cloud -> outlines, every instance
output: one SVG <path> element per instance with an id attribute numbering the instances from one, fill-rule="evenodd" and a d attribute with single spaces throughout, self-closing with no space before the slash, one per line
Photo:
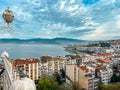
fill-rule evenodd
<path id="1" fill-rule="evenodd" d="M 101 40 L 105 39 L 103 40 L 113 39 L 117 38 L 118 39 L 120 35 L 120 30 L 119 32 L 120 28 L 120 15 L 117 15 L 117 16 L 113 18 L 113 21 L 105 23 L 104 23 L 100 25 L 92 32 L 88 34 L 84 35 L 81 37 L 79 38 L 90 40 Z"/>
<path id="2" fill-rule="evenodd" d="M 12 36 L 12 37 L 21 38 L 39 38 L 37 37 L 46 38 L 65 37 L 81 39 L 94 40 L 110 39 L 119 38 L 120 32 L 119 34 L 120 24 L 120 1 L 118 0 L 109 0 L 111 1 L 105 0 L 57 0 L 27 0 L 21 1 L 23 0 L 18 0 L 14 2 L 6 0 L 5 1 L 1 0 L 3 4 L 1 4 L 2 9 L 0 13 L 3 12 L 4 8 L 9 4 L 15 15 L 15 19 L 13 23 L 12 24 L 13 29 L 14 27 L 15 32 Z"/>
<path id="3" fill-rule="evenodd" d="M 13 36 L 12 35 L 8 33 L 6 35 L 6 31 L 5 33 L 1 33 L 0 36 L 0 38 L 13 38 Z M 1 31 L 0 30 L 0 32 L 1 32 Z"/>

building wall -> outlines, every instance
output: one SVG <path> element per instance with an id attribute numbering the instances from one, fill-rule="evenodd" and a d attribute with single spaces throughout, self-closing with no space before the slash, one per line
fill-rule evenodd
<path id="1" fill-rule="evenodd" d="M 79 82 L 78 80 L 80 87 L 80 88 L 84 88 L 84 89 L 88 90 L 88 80 L 89 79 L 85 78 L 84 73 L 80 68 L 79 71 Z"/>
<path id="2" fill-rule="evenodd" d="M 38 63 L 34 63 L 30 64 L 24 64 L 24 73 L 28 75 L 32 80 L 37 80 L 38 78 Z M 26 70 L 27 70 L 27 71 L 26 72 Z"/>
<path id="3" fill-rule="evenodd" d="M 99 75 L 101 77 L 101 81 L 105 84 L 107 85 L 110 81 L 111 76 L 112 78 L 113 72 L 111 69 L 107 69 L 105 70 L 100 70 Z"/>
<path id="4" fill-rule="evenodd" d="M 99 79 L 94 78 L 94 76 L 86 77 L 85 74 L 89 74 L 84 70 L 82 70 L 79 66 L 72 64 L 74 65 L 70 64 L 72 65 L 69 64 L 67 65 L 66 66 L 66 74 L 70 80 L 74 83 L 76 83 L 74 82 L 78 83 L 78 87 L 81 89 L 89 90 L 93 90 L 97 88 L 98 87 L 98 83 Z"/>
<path id="5" fill-rule="evenodd" d="M 49 74 L 47 75 L 51 75 L 55 73 L 59 73 L 60 69 L 64 69 L 65 71 L 65 60 L 63 59 L 54 59 L 54 58 L 50 60 L 46 60 L 48 61 L 44 63 L 39 63 L 39 75 L 40 73 L 39 77 L 40 76 L 44 73 Z"/>
<path id="6" fill-rule="evenodd" d="M 75 82 L 75 75 L 74 77 L 75 68 L 74 70 L 75 65 L 68 64 L 67 66 L 66 64 L 66 74 L 72 82 Z"/>
<path id="7" fill-rule="evenodd" d="M 14 64 L 13 67 L 14 68 L 18 70 L 18 72 L 22 71 L 23 73 L 29 76 L 29 78 L 31 78 L 33 80 L 37 80 L 38 78 L 38 73 L 39 75 L 38 71 L 39 67 L 38 69 L 38 62 L 40 61 L 33 59 L 30 59 L 26 60 L 21 60 L 13 61 Z"/>

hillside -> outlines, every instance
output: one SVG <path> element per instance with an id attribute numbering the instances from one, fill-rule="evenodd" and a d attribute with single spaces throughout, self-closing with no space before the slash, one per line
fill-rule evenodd
<path id="1" fill-rule="evenodd" d="M 29 43 L 34 44 L 67 44 L 78 43 L 82 43 L 87 42 L 85 40 L 81 40 L 66 38 L 60 38 L 46 39 L 39 38 L 29 39 L 22 39 L 12 38 L 10 39 L 0 39 L 0 43 L 26 43 L 31 44 Z"/>

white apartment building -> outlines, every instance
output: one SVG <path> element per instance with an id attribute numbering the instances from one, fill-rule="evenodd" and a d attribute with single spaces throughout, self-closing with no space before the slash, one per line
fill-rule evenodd
<path id="1" fill-rule="evenodd" d="M 96 76 L 97 77 L 105 84 L 107 85 L 110 81 L 110 77 L 111 78 L 113 74 L 112 65 L 112 60 L 108 59 L 104 59 L 102 60 L 98 60 L 98 61 L 94 63 L 95 72 Z"/>
<path id="2" fill-rule="evenodd" d="M 93 62 L 97 60 L 98 59 L 102 59 L 111 58 L 111 54 L 109 53 L 104 53 L 102 54 L 96 54 L 88 55 L 84 55 L 80 56 L 81 62 L 83 64 L 90 62 Z M 74 64 L 76 63 L 72 63 L 70 64 Z"/>
<path id="3" fill-rule="evenodd" d="M 110 82 L 110 78 L 111 78 L 113 74 L 113 70 L 109 68 L 103 68 L 105 69 L 100 69 L 98 76 L 99 76 L 101 81 L 106 85 Z"/>
<path id="4" fill-rule="evenodd" d="M 115 66 L 119 63 L 120 59 L 120 55 L 115 55 L 110 58 L 113 60 L 113 66 Z"/>
<path id="5" fill-rule="evenodd" d="M 104 59 L 103 59 L 101 63 L 104 63 L 102 64 L 106 65 L 106 67 L 112 68 L 113 64 L 113 61 L 108 58 Z"/>
<path id="6" fill-rule="evenodd" d="M 114 50 L 114 52 L 120 52 L 120 44 L 118 44 L 114 43 L 116 44 L 111 44 L 110 48 Z"/>
<path id="7" fill-rule="evenodd" d="M 22 72 L 27 75 L 30 77 L 28 78 L 31 78 L 33 80 L 38 80 L 38 67 L 39 59 L 31 58 L 29 59 L 17 59 L 12 61 L 13 68 L 14 70 L 14 68 L 18 70 L 17 72 Z"/>
<path id="8" fill-rule="evenodd" d="M 58 56 L 58 57 L 53 58 L 49 56 L 43 56 L 40 61 L 39 66 L 39 76 L 43 75 L 41 74 L 46 74 L 51 75 L 55 73 L 59 73 L 60 70 L 63 69 L 65 70 L 65 64 L 66 58 Z"/>

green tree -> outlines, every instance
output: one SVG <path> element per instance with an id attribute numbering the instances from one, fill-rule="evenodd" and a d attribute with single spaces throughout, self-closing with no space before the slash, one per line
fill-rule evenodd
<path id="1" fill-rule="evenodd" d="M 112 74 L 114 75 L 111 77 L 111 82 L 119 82 L 120 80 L 119 81 L 120 77 L 119 79 L 120 76 L 115 75 L 117 74 Z"/>
<path id="2" fill-rule="evenodd" d="M 98 90 L 102 90 L 103 82 L 99 81 L 98 84 Z"/>
<path id="3" fill-rule="evenodd" d="M 65 78 L 66 76 L 66 74 L 64 70 L 62 69 L 60 70 L 62 78 Z"/>
<path id="4" fill-rule="evenodd" d="M 100 43 L 101 47 L 110 47 L 110 44 L 105 42 L 102 42 Z"/>
<path id="5" fill-rule="evenodd" d="M 46 56 L 42 56 L 41 58 L 41 62 L 42 64 L 47 62 L 48 60 L 44 57 Z"/>
<path id="6" fill-rule="evenodd" d="M 71 83 L 69 84 L 68 83 L 60 85 L 59 89 L 56 90 L 74 90 L 73 84 Z"/>
<path id="7" fill-rule="evenodd" d="M 59 74 L 57 74 L 55 78 L 56 78 L 56 80 L 60 85 L 61 83 L 61 78 Z"/>
<path id="8" fill-rule="evenodd" d="M 98 90 L 120 90 L 120 83 L 111 83 L 113 84 L 103 85 L 102 84 L 102 88 Z"/>
<path id="9" fill-rule="evenodd" d="M 38 81 L 38 85 L 37 90 L 56 90 L 58 87 L 59 89 L 59 87 L 58 83 L 53 80 L 52 80 L 48 78 L 40 78 Z"/>

